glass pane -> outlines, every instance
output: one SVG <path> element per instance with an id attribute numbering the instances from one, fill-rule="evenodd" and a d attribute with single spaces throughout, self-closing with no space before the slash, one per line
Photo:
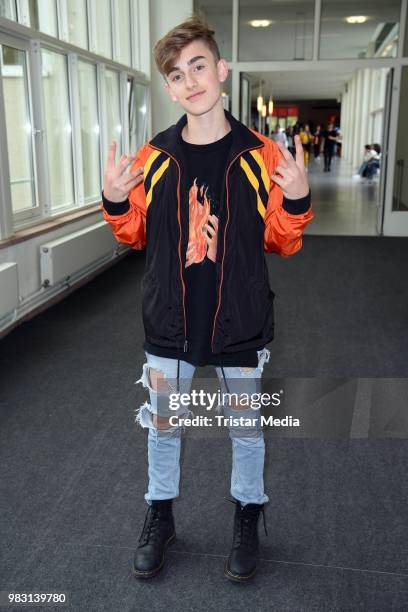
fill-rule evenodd
<path id="1" fill-rule="evenodd" d="M 116 0 L 119 22 L 120 37 L 119 40 L 119 61 L 127 66 L 131 66 L 130 37 L 130 15 L 129 0 Z"/>
<path id="2" fill-rule="evenodd" d="M 15 0 L 0 0 L 0 17 L 6 18 L 11 20 L 15 20 L 16 19 L 15 14 Z"/>
<path id="3" fill-rule="evenodd" d="M 101 184 L 100 179 L 100 134 L 97 103 L 97 87 L 96 66 L 79 60 L 78 67 L 80 110 L 81 139 L 85 204 L 100 199 Z"/>
<path id="4" fill-rule="evenodd" d="M 42 79 L 45 108 L 47 149 L 48 153 L 49 175 L 51 202 L 51 206 L 53 210 L 74 204 L 72 145 L 72 133 L 69 104 L 67 61 L 66 56 L 42 49 Z"/>
<path id="5" fill-rule="evenodd" d="M 144 141 L 146 118 L 146 101 L 147 87 L 140 83 L 135 82 L 133 78 L 129 78 L 128 83 L 128 94 L 129 116 L 129 134 L 130 152 L 135 153 L 140 148 Z"/>
<path id="6" fill-rule="evenodd" d="M 95 13 L 95 22 L 93 31 L 96 43 L 96 53 L 112 59 L 111 29 L 111 19 L 110 0 L 99 0 L 95 5 L 96 8 Z"/>
<path id="7" fill-rule="evenodd" d="M 87 49 L 88 47 L 87 22 L 86 0 L 67 0 L 68 33 L 69 42 L 79 47 Z"/>
<path id="8" fill-rule="evenodd" d="M 117 152 L 122 153 L 122 128 L 120 114 L 119 73 L 108 69 L 105 70 L 106 93 L 107 128 L 108 146 L 115 139 L 117 143 Z"/>
<path id="9" fill-rule="evenodd" d="M 408 212 L 408 152 L 407 129 L 406 125 L 407 121 L 407 115 L 406 110 L 408 103 L 408 66 L 402 66 L 399 113 L 398 122 L 398 131 L 396 147 L 396 164 L 394 178 L 393 203 L 392 210 Z"/>
<path id="10" fill-rule="evenodd" d="M 57 13 L 56 0 L 28 0 L 28 5 L 30 26 L 35 29 L 43 32 L 52 36 L 57 37 Z"/>
<path id="11" fill-rule="evenodd" d="M 220 51 L 221 57 L 228 60 L 232 60 L 232 0 L 194 0 L 194 11 L 202 13 L 209 25 L 215 32 L 214 36 L 218 45 Z"/>
<path id="12" fill-rule="evenodd" d="M 10 183 L 13 213 L 36 206 L 33 165 L 32 128 L 29 107 L 29 101 L 27 87 L 27 72 L 25 52 L 3 45 L 1 49 L 1 75 L 3 84 L 7 135 L 8 155 L 10 175 Z"/>
<path id="13" fill-rule="evenodd" d="M 296 60 L 311 59 L 313 52 L 314 10 L 314 0 L 296 0 L 292 2 L 286 2 L 282 0 L 260 0 L 255 3 L 251 0 L 239 0 L 239 59 L 245 61 L 262 60 L 266 61 L 279 60 Z"/>
<path id="14" fill-rule="evenodd" d="M 322 0 L 320 43 L 319 57 L 325 59 L 366 58 L 396 57 L 399 32 L 400 0 L 387 0 L 387 2 L 374 3 L 369 0 L 345 0 L 341 2 L 337 0 Z"/>

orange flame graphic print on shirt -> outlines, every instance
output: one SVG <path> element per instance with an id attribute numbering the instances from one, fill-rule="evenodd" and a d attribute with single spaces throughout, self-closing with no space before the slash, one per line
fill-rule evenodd
<path id="1" fill-rule="evenodd" d="M 208 244 L 205 235 L 206 231 L 204 226 L 209 222 L 210 210 L 210 201 L 207 197 L 207 189 L 204 191 L 204 186 L 198 187 L 196 183 L 197 179 L 194 179 L 194 182 L 189 191 L 189 239 L 186 256 L 186 268 L 192 264 L 202 262 L 208 253 Z M 202 203 L 199 201 L 199 196 Z"/>

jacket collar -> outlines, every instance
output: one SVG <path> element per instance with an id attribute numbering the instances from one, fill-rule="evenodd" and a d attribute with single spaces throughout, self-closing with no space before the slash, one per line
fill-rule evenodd
<path id="1" fill-rule="evenodd" d="M 243 151 L 259 147 L 264 145 L 263 141 L 256 136 L 253 132 L 242 123 L 233 117 L 233 116 L 228 110 L 224 109 L 225 115 L 231 126 L 232 134 L 232 142 L 229 156 L 229 160 L 233 159 Z M 182 156 L 180 149 L 180 139 L 182 130 L 187 122 L 187 114 L 184 114 L 176 123 L 158 134 L 148 143 L 160 149 L 178 159 Z"/>

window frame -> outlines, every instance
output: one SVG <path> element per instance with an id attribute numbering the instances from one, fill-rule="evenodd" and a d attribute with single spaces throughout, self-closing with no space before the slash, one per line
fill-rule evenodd
<path id="1" fill-rule="evenodd" d="M 17 228 L 40 217 L 44 217 L 44 196 L 46 192 L 44 181 L 44 176 L 48 170 L 43 166 L 43 146 L 44 126 L 38 102 L 38 96 L 39 92 L 36 83 L 35 74 L 38 70 L 38 61 L 37 48 L 33 41 L 23 39 L 4 33 L 0 33 L 0 44 L 14 48 L 25 53 L 27 82 L 25 84 L 28 100 L 27 99 L 29 117 L 31 128 L 31 148 L 32 178 L 34 185 L 34 206 L 21 211 L 13 212 L 8 147 L 8 138 L 5 138 L 1 149 L 2 183 L 3 205 L 2 214 L 11 218 L 13 228 Z M 3 133 L 7 134 L 7 125 L 2 84 L 1 86 L 1 99 L 2 114 L 1 121 Z M 8 215 L 4 208 L 8 209 Z"/>
<path id="2" fill-rule="evenodd" d="M 16 232 L 36 225 L 49 219 L 55 220 L 72 212 L 86 211 L 100 202 L 100 198 L 85 204 L 80 126 L 78 70 L 78 60 L 88 62 L 96 67 L 97 85 L 97 108 L 100 130 L 99 147 L 100 169 L 100 182 L 102 186 L 107 154 L 107 134 L 104 78 L 104 70 L 109 69 L 119 73 L 119 95 L 122 131 L 122 146 L 124 152 L 128 152 L 129 142 L 129 110 L 127 102 L 127 80 L 130 76 L 135 82 L 145 87 L 146 116 L 143 128 L 145 140 L 150 124 L 150 83 L 148 75 L 133 66 L 126 66 L 114 60 L 76 46 L 64 39 L 64 14 L 66 19 L 66 0 L 57 0 L 57 25 L 60 38 L 56 38 L 15 21 L 3 18 L 0 21 L 0 43 L 26 51 L 28 105 L 33 132 L 32 139 L 33 176 L 35 195 L 35 206 L 24 211 L 12 212 L 10 178 L 7 140 L 3 138 L 0 147 L 0 240 L 8 238 Z M 43 48 L 66 56 L 70 115 L 72 130 L 73 179 L 75 204 L 52 211 L 51 205 L 44 97 L 42 79 L 41 56 Z M 139 29 L 139 0 L 134 3 L 130 1 L 131 61 L 139 61 L 140 40 L 132 34 Z M 1 78 L 0 81 L 0 129 L 5 128 L 6 122 Z M 90 39 L 92 16 L 90 6 L 95 0 L 86 0 L 88 43 Z M 16 5 L 20 17 L 23 10 L 27 10 L 27 1 L 17 0 Z"/>

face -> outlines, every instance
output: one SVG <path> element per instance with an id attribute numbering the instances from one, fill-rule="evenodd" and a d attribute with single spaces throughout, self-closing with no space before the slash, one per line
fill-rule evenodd
<path id="1" fill-rule="evenodd" d="M 183 49 L 173 68 L 166 76 L 166 83 L 165 87 L 172 100 L 179 103 L 187 113 L 194 115 L 201 115 L 211 110 L 221 97 L 221 85 L 226 79 L 228 75 L 228 66 L 225 60 L 221 59 L 217 63 L 211 51 L 202 41 L 198 40 L 191 43 Z"/>

